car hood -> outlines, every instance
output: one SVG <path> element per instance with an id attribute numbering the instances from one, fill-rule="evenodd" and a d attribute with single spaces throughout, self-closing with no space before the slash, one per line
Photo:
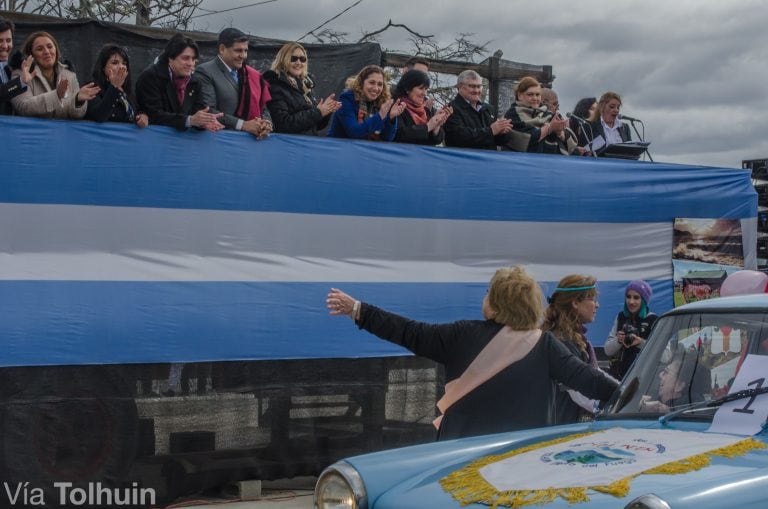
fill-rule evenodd
<path id="1" fill-rule="evenodd" d="M 368 496 L 368 509 L 462 508 L 439 484 L 440 479 L 481 457 L 586 431 L 598 431 L 614 427 L 631 428 L 660 429 L 661 425 L 655 421 L 602 421 L 587 425 L 561 426 L 434 443 L 350 458 L 345 460 L 356 468 L 364 480 Z M 640 475 L 632 480 L 629 495 L 619 498 L 611 495 L 589 492 L 589 502 L 583 507 L 620 509 L 638 496 L 654 493 L 675 508 L 712 509 L 726 507 L 755 507 L 763 504 L 768 486 L 768 449 L 761 449 L 733 458 L 713 457 L 709 467 L 683 474 L 665 475 Z M 705 431 L 708 425 L 680 421 L 668 424 L 666 428 L 687 431 Z M 558 499 L 548 504 L 530 507 L 565 508 L 575 506 L 562 499 Z M 768 443 L 768 435 L 764 432 L 755 438 Z M 488 508 L 484 505 L 475 504 L 462 507 L 477 508 Z"/>

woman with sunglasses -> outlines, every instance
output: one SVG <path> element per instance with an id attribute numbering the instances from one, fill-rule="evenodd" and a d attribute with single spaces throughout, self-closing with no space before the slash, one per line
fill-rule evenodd
<path id="1" fill-rule="evenodd" d="M 306 50 L 298 42 L 287 42 L 278 52 L 269 71 L 264 74 L 265 79 L 269 84 L 272 97 L 269 106 L 275 132 L 282 133 L 314 135 L 326 127 L 330 119 L 330 115 L 340 107 L 341 103 L 335 100 L 333 93 L 324 99 L 316 100 L 312 93 L 314 83 L 308 72 L 308 62 Z"/>
<path id="2" fill-rule="evenodd" d="M 557 338 L 578 358 L 596 369 L 599 369 L 594 349 L 586 336 L 586 325 L 594 321 L 599 305 L 597 298 L 596 278 L 587 275 L 574 274 L 563 277 L 548 300 L 549 305 L 546 311 L 542 329 L 550 332 Z M 588 421 L 594 417 L 595 402 L 563 384 L 558 384 L 556 390 L 556 423 L 561 424 Z"/>

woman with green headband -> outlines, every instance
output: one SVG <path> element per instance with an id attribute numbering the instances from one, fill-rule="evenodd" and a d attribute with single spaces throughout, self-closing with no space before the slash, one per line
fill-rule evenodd
<path id="1" fill-rule="evenodd" d="M 546 311 L 542 329 L 550 332 L 557 338 L 578 358 L 596 369 L 599 369 L 594 349 L 586 336 L 586 325 L 594 320 L 599 304 L 597 297 L 596 278 L 586 275 L 572 274 L 561 279 L 549 299 L 549 305 Z M 556 391 L 556 423 L 562 424 L 592 420 L 596 409 L 593 401 L 564 384 L 558 384 Z"/>

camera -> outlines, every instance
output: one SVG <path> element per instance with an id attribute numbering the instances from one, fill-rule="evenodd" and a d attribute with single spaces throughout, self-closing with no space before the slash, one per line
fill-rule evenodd
<path id="1" fill-rule="evenodd" d="M 624 334 L 624 338 L 623 343 L 625 347 L 630 347 L 633 342 L 633 338 L 631 338 L 631 335 L 638 335 L 638 329 L 626 322 L 621 329 Z"/>

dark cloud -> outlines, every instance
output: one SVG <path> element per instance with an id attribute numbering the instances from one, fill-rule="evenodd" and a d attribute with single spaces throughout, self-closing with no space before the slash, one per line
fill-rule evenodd
<path id="1" fill-rule="evenodd" d="M 567 112 L 581 97 L 596 96 L 609 89 L 621 93 L 626 113 L 643 119 L 655 159 L 706 165 L 739 166 L 741 159 L 768 157 L 768 142 L 764 141 L 768 121 L 763 119 L 768 101 L 768 34 L 763 0 L 742 0 L 738 2 L 703 2 L 696 0 L 626 2 L 543 0 L 536 2 L 509 0 L 458 1 L 366 0 L 330 24 L 328 28 L 349 33 L 352 41 L 364 32 L 382 27 L 391 19 L 424 34 L 433 34 L 445 45 L 461 33 L 473 33 L 474 42 L 489 42 L 488 51 L 503 50 L 505 58 L 521 62 L 552 65 L 556 76 L 555 87 Z M 253 34 L 283 39 L 295 39 L 352 4 L 352 0 L 282 0 L 214 17 L 199 18 L 211 32 L 233 24 Z M 385 48 L 407 51 L 410 46 L 407 31 L 395 30 L 383 34 L 379 41 Z M 217 10 L 246 3 L 241 0 L 206 0 L 202 7 Z"/>

